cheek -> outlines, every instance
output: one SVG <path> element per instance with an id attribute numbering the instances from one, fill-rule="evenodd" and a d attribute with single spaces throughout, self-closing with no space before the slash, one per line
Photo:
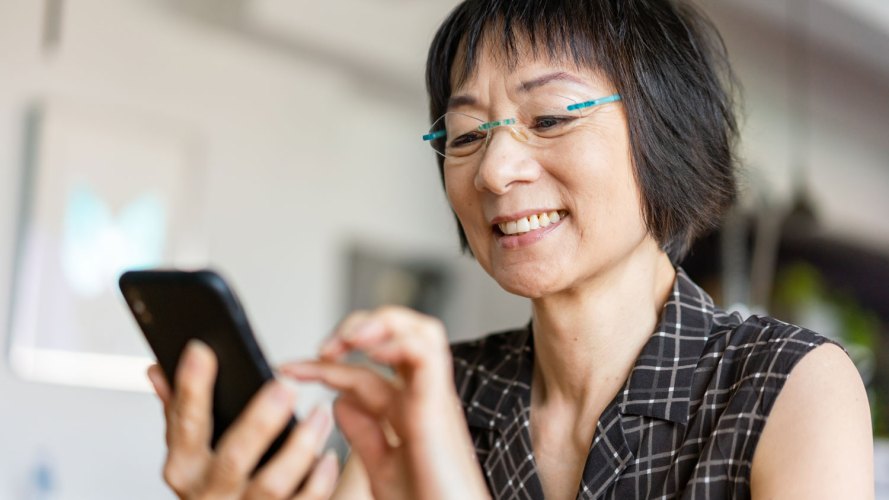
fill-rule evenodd
<path id="1" fill-rule="evenodd" d="M 449 171 L 445 170 L 444 177 L 445 191 L 450 205 L 462 222 L 468 195 L 465 184 L 460 177 Z"/>
<path id="2" fill-rule="evenodd" d="M 587 142 L 585 146 L 596 145 L 592 147 L 575 147 L 566 152 L 572 157 L 585 159 L 580 162 L 575 161 L 573 167 L 565 172 L 570 178 L 565 178 L 565 183 L 576 205 L 575 209 L 582 223 L 582 239 L 596 238 L 599 245 L 605 243 L 601 238 L 616 240 L 623 239 L 614 237 L 622 235 L 635 240 L 645 229 L 642 214 L 641 197 L 636 181 L 633 164 L 625 138 L 618 135 L 607 139 L 599 139 Z"/>
<path id="3" fill-rule="evenodd" d="M 473 233 L 477 231 L 478 222 L 474 220 L 478 217 L 479 210 L 476 208 L 478 204 L 472 182 L 472 178 L 468 177 L 465 172 L 450 171 L 445 170 L 445 190 L 450 206 L 457 216 L 467 236 L 471 238 Z"/>

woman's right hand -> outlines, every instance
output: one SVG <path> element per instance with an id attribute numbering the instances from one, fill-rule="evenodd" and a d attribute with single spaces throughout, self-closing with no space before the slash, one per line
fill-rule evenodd
<path id="1" fill-rule="evenodd" d="M 307 419 L 300 422 L 280 449 L 262 468 L 251 474 L 268 446 L 282 431 L 292 415 L 294 396 L 280 381 L 270 381 L 254 396 L 247 407 L 220 439 L 215 450 L 211 449 L 213 391 L 216 375 L 216 357 L 209 347 L 197 341 L 191 341 L 185 351 L 175 374 L 175 392 L 171 389 L 158 365 L 149 367 L 148 376 L 163 404 L 166 421 L 166 442 L 168 451 L 163 471 L 164 480 L 181 499 L 214 498 L 276 498 L 314 499 L 329 498 L 334 488 L 338 474 L 337 458 L 330 452 L 318 461 L 316 451 L 327 438 L 333 426 L 329 412 L 317 407 Z"/>

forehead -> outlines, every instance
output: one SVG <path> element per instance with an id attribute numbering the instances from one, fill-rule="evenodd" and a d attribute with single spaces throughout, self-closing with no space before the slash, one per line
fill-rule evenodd
<path id="1" fill-rule="evenodd" d="M 606 76 L 599 68 L 580 64 L 569 55 L 570 49 L 566 47 L 559 51 L 543 50 L 532 45 L 527 37 L 516 36 L 514 45 L 508 46 L 490 30 L 470 52 L 465 41 L 460 46 L 450 71 L 451 97 L 488 91 L 501 85 L 508 93 L 520 93 L 553 86 L 566 86 L 588 91 L 606 91 L 613 87 Z"/>

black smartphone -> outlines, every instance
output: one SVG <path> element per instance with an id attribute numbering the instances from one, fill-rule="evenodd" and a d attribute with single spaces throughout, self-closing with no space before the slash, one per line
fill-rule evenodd
<path id="1" fill-rule="evenodd" d="M 244 310 L 233 291 L 219 274 L 210 270 L 190 271 L 166 270 L 127 271 L 119 279 L 120 289 L 132 313 L 155 355 L 168 381 L 172 383 L 182 352 L 190 339 L 200 339 L 214 351 L 218 361 L 218 370 L 213 397 L 213 429 L 211 446 L 215 448 L 220 438 L 264 383 L 275 378 L 254 337 Z M 268 461 L 282 445 L 296 424 L 296 419 L 292 417 L 284 430 L 274 441 L 258 463 L 257 469 Z"/>

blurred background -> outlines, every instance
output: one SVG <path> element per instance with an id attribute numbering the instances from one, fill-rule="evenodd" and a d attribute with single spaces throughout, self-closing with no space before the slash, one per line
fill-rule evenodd
<path id="1" fill-rule="evenodd" d="M 460 256 L 455 227 L 442 192 L 432 153 L 419 138 L 428 125 L 423 76 L 426 46 L 455 1 L 385 0 L 116 0 L 0 0 L 0 322 L 5 354 L 0 359 L 0 498 L 170 498 L 159 476 L 164 452 L 161 410 L 142 375 L 150 357 L 114 286 L 121 268 L 145 266 L 215 267 L 233 281 L 272 363 L 310 356 L 335 323 L 351 308 L 398 302 L 441 316 L 455 341 L 526 323 L 528 303 L 501 291 L 471 260 Z M 885 0 L 698 0 L 724 36 L 742 92 L 742 199 L 721 230 L 701 241 L 683 265 L 723 306 L 775 315 L 842 340 L 869 387 L 877 436 L 877 487 L 880 498 L 889 498 L 889 197 L 889 8 Z M 331 397 L 315 387 L 301 389 L 300 411 Z"/>

